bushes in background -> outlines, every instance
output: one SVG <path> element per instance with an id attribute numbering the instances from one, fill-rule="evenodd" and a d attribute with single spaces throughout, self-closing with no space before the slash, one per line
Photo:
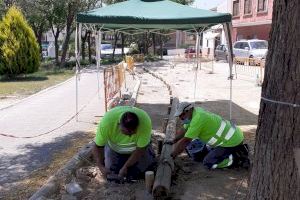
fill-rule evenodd
<path id="1" fill-rule="evenodd" d="M 20 74 L 26 74 L 35 72 L 38 70 L 40 63 L 40 53 L 38 44 L 34 33 L 19 9 L 13 6 L 8 10 L 6 14 L 0 22 L 0 75 L 14 76 Z"/>

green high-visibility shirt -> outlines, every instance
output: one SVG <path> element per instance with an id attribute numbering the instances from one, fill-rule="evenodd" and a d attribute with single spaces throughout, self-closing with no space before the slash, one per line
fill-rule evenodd
<path id="1" fill-rule="evenodd" d="M 138 147 L 142 148 L 147 146 L 150 143 L 152 127 L 151 120 L 148 114 L 144 111 L 138 108 L 129 106 L 119 106 L 112 109 L 105 114 L 98 126 L 97 133 L 95 138 L 95 142 L 97 146 L 104 146 L 108 144 L 110 148 L 117 152 L 121 154 L 130 154 Z M 129 136 L 122 133 L 119 126 L 121 117 L 125 112 L 131 112 L 135 113 L 138 117 L 139 121 L 139 125 L 138 126 L 135 134 Z"/>
<path id="2" fill-rule="evenodd" d="M 186 130 L 185 137 L 192 139 L 198 139 L 208 144 L 213 147 L 221 146 L 222 147 L 233 147 L 238 145 L 242 143 L 244 138 L 243 133 L 240 128 L 234 126 L 228 121 L 223 119 L 218 115 L 208 112 L 203 109 L 198 107 L 199 108 L 194 108 L 190 124 L 186 125 L 185 128 Z"/>

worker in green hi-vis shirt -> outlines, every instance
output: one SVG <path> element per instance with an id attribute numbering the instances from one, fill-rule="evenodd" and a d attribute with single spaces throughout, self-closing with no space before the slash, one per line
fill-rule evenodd
<path id="1" fill-rule="evenodd" d="M 130 179 L 140 179 L 146 170 L 151 170 L 155 165 L 155 155 L 150 143 L 152 128 L 151 120 L 148 114 L 144 111 L 138 108 L 129 106 L 119 106 L 112 109 L 106 113 L 99 124 L 94 142 L 93 153 L 96 163 L 104 177 L 108 175 L 115 174 L 121 178 L 126 177 Z"/>
<path id="2" fill-rule="evenodd" d="M 194 107 L 194 104 L 187 102 L 183 102 L 178 105 L 175 116 L 180 118 L 184 124 L 184 128 L 177 132 L 176 138 L 174 140 L 175 145 L 171 156 L 174 158 L 186 149 L 189 155 L 195 160 L 202 161 L 205 167 L 212 169 L 230 167 L 240 167 L 248 168 L 250 164 L 248 157 L 248 145 L 243 144 L 244 136 L 241 129 L 218 115 L 209 112 L 199 107 Z"/>

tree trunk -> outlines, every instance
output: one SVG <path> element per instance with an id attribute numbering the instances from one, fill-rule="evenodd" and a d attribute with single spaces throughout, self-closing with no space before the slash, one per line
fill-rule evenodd
<path id="1" fill-rule="evenodd" d="M 88 31 L 88 40 L 87 38 L 88 42 L 88 49 L 89 63 L 92 63 L 92 59 L 91 44 L 91 33 L 92 32 Z"/>
<path id="2" fill-rule="evenodd" d="M 81 50 L 82 60 L 85 60 L 86 54 L 85 53 L 85 49 L 86 45 L 85 45 L 87 38 L 88 32 L 86 31 L 84 35 L 85 36 L 81 36 L 81 40 L 82 38 L 81 43 Z"/>
<path id="3" fill-rule="evenodd" d="M 66 35 L 62 48 L 62 53 L 60 66 L 63 67 L 65 66 L 66 57 L 69 45 L 70 38 L 71 34 L 69 29 L 68 31 L 68 26 L 67 29 Z"/>
<path id="4" fill-rule="evenodd" d="M 63 44 L 62 51 L 61 61 L 60 66 L 63 67 L 65 66 L 65 62 L 68 49 L 69 45 L 70 38 L 73 31 L 72 25 L 74 20 L 75 14 L 73 11 L 73 6 L 75 6 L 71 3 L 69 3 L 68 6 L 68 13 L 66 27 L 66 36 Z"/>
<path id="5" fill-rule="evenodd" d="M 37 27 L 32 26 L 34 32 L 37 39 L 38 45 L 39 43 L 40 51 L 40 55 L 42 58 L 42 42 L 43 30 L 44 32 L 43 27 L 43 25 L 40 25 Z"/>
<path id="6" fill-rule="evenodd" d="M 250 182 L 250 190 L 247 199 L 253 200 L 270 199 L 299 199 L 300 195 L 300 168 L 299 164 L 300 150 L 300 109 L 297 107 L 261 100 L 258 125 L 256 135 L 256 139 L 253 166 Z M 274 0 L 272 29 L 270 36 L 269 49 L 266 61 L 265 76 L 262 91 L 262 97 L 278 101 L 300 105 L 300 45 L 299 41 L 300 19 L 300 0 Z"/>
<path id="7" fill-rule="evenodd" d="M 163 42 L 162 35 L 160 35 L 160 54 L 162 60 L 163 58 Z"/>
<path id="8" fill-rule="evenodd" d="M 115 51 L 117 44 L 118 39 L 118 35 L 119 35 L 117 31 L 114 35 L 115 36 L 114 40 L 113 51 L 112 60 L 114 60 L 115 55 Z"/>
<path id="9" fill-rule="evenodd" d="M 125 38 L 124 33 L 121 33 L 121 38 L 122 52 L 122 58 L 126 57 L 125 56 L 124 51 L 124 46 Z"/>
<path id="10" fill-rule="evenodd" d="M 153 49 L 153 55 L 156 55 L 156 44 L 155 37 L 155 33 L 152 33 Z"/>
<path id="11" fill-rule="evenodd" d="M 60 30 L 57 26 L 56 31 L 55 33 L 54 27 L 55 26 L 51 25 L 53 36 L 54 34 L 54 38 L 55 52 L 55 62 L 58 67 L 59 65 L 59 48 L 58 39 L 60 34 Z"/>
<path id="12" fill-rule="evenodd" d="M 55 61 L 57 66 L 59 66 L 59 47 L 58 40 L 59 34 L 58 34 L 54 36 L 55 42 Z"/>

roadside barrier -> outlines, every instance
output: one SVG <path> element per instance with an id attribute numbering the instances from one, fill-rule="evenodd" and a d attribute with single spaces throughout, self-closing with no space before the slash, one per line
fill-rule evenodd
<path id="1" fill-rule="evenodd" d="M 235 57 L 233 61 L 234 63 L 235 75 L 237 79 L 238 74 L 240 74 L 251 77 L 255 78 L 258 85 L 261 85 L 263 81 L 264 77 L 265 61 L 266 60 L 254 58 L 249 58 Z"/>

